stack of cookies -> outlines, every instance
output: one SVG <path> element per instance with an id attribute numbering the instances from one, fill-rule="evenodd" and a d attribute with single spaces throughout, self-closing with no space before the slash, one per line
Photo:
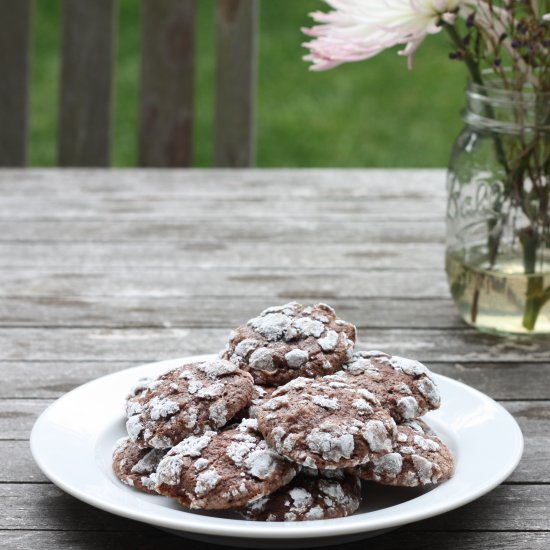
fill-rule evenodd
<path id="1" fill-rule="evenodd" d="M 143 491 L 171 497 L 188 509 L 213 510 L 237 509 L 246 519 L 272 521 L 298 521 L 344 517 L 357 511 L 362 497 L 361 479 L 405 488 L 435 484 L 452 476 L 454 467 L 451 452 L 420 417 L 440 406 L 440 396 L 427 368 L 419 362 L 379 352 L 354 352 L 356 327 L 337 317 L 333 309 L 323 304 L 307 307 L 295 302 L 268 309 L 231 333 L 226 349 L 216 359 L 179 367 L 153 380 L 140 380 L 127 399 L 127 437 L 119 441 L 113 455 L 113 470 L 121 481 Z"/>

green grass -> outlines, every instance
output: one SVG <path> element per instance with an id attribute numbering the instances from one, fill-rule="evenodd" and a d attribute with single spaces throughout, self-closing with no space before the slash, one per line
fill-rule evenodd
<path id="1" fill-rule="evenodd" d="M 452 142 L 461 127 L 459 111 L 462 106 L 466 75 L 464 67 L 447 59 L 449 45 L 444 35 L 429 38 L 416 55 L 414 71 L 407 71 L 405 59 L 392 50 L 366 62 L 345 65 L 324 73 L 311 73 L 302 59 L 304 38 L 299 29 L 310 24 L 307 13 L 325 6 L 318 0 L 261 0 L 261 13 L 257 160 L 259 166 L 307 167 L 312 166 L 359 166 L 425 167 L 446 165 Z M 59 62 L 60 12 L 59 0 L 37 0 L 35 13 L 31 103 L 31 163 L 36 166 L 55 166 Z M 136 162 L 139 54 L 140 3 L 136 0 L 119 0 L 119 27 L 116 72 L 113 165 L 118 166 L 134 166 Z M 214 0 L 199 0 L 195 148 L 195 166 L 211 166 L 212 156 L 214 45 Z"/>

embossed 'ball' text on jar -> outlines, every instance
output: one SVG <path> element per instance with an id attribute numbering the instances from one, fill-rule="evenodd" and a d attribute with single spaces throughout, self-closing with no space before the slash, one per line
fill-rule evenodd
<path id="1" fill-rule="evenodd" d="M 452 296 L 464 320 L 478 329 L 503 335 L 524 334 L 550 334 L 550 94 L 536 94 L 531 91 L 511 92 L 492 82 L 483 86 L 471 83 L 466 90 L 467 107 L 464 113 L 465 125 L 454 146 L 448 173 L 448 181 L 446 270 Z"/>

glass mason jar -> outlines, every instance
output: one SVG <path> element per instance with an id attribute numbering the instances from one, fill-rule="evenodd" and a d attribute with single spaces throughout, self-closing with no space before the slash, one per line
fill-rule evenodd
<path id="1" fill-rule="evenodd" d="M 471 83 L 466 90 L 467 106 L 464 112 L 465 125 L 454 145 L 448 173 L 447 233 L 446 268 L 452 296 L 464 320 L 480 330 L 501 334 L 550 334 L 550 94 L 537 94 L 533 92 L 509 92 L 494 82 L 484 86 Z"/>

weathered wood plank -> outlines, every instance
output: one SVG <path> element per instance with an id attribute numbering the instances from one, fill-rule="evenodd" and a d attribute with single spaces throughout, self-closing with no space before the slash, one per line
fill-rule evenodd
<path id="1" fill-rule="evenodd" d="M 232 196 L 235 200 L 249 197 L 289 198 L 314 200 L 320 196 L 335 200 L 362 198 L 369 199 L 373 198 L 406 197 L 413 202 L 424 200 L 430 197 L 439 197 L 442 205 L 445 197 L 445 171 L 441 169 L 254 169 L 239 170 L 229 169 L 150 170 L 128 169 L 115 171 L 80 169 L 65 170 L 37 169 L 27 170 L 13 169 L 0 171 L 0 190 L 3 196 L 19 196 L 29 200 L 50 198 L 54 196 L 87 197 L 106 195 L 113 198 L 130 197 L 148 199 L 154 197 L 174 198 L 181 197 L 191 198 L 210 197 L 221 199 Z"/>
<path id="2" fill-rule="evenodd" d="M 266 307 L 280 302 L 278 298 L 229 297 L 208 298 L 204 297 L 170 298 L 142 296 L 138 297 L 88 297 L 80 296 L 68 297 L 59 295 L 50 297 L 32 296 L 3 297 L 0 301 L 0 326 L 51 327 L 92 327 L 115 328 L 140 327 L 219 328 L 236 326 L 255 316 Z M 342 318 L 349 320 L 361 329 L 372 328 L 465 328 L 451 299 L 431 299 L 353 298 L 355 299 L 331 300 L 331 304 Z M 300 298 L 296 296 L 298 302 L 309 302 Z"/>
<path id="3" fill-rule="evenodd" d="M 36 464 L 31 454 L 29 442 L 26 440 L 0 440 L 0 462 L 3 466 L 0 470 L 0 483 L 43 483 L 48 481 Z M 0 410 L 0 415 L 4 412 Z"/>
<path id="4" fill-rule="evenodd" d="M 38 474 L 33 462 L 27 440 L 35 420 L 52 401 L 43 399 L 2 399 L 0 403 L 0 460 L 4 457 L 6 466 L 0 474 L 0 482 L 18 483 L 23 482 L 44 481 L 43 477 Z M 505 406 L 521 426 L 525 440 L 525 448 L 524 455 L 519 465 L 508 481 L 516 483 L 550 483 L 550 472 L 547 467 L 550 456 L 550 401 L 524 402 L 504 402 Z"/>
<path id="5" fill-rule="evenodd" d="M 196 0 L 144 0 L 142 12 L 142 31 L 139 130 L 139 165 L 146 167 L 165 167 L 188 166 L 192 163 L 193 105 Z"/>
<path id="6" fill-rule="evenodd" d="M 150 268 L 183 270 L 187 268 L 216 269 L 255 269 L 278 268 L 295 269 L 320 268 L 320 261 L 325 268 L 334 267 L 340 269 L 388 269 L 413 271 L 422 270 L 441 270 L 445 253 L 444 245 L 437 243 L 394 243 L 391 247 L 383 243 L 363 243 L 355 244 L 341 243 L 330 245 L 322 243 L 292 243 L 288 244 L 247 242 L 200 242 L 114 243 L 26 243 L 20 242 L 0 244 L 1 268 L 23 268 L 29 267 L 54 268 L 70 270 L 137 268 L 144 269 Z"/>
<path id="7" fill-rule="evenodd" d="M 31 429 L 39 415 L 53 402 L 52 400 L 32 399 L 8 399 L 0 401 L 0 440 L 19 440 L 25 441 L 29 439 Z"/>
<path id="8" fill-rule="evenodd" d="M 296 297 L 303 301 L 322 300 L 334 304 L 342 315 L 360 325 L 360 347 L 385 348 L 426 361 L 436 371 L 461 380 L 501 399 L 514 400 L 504 403 L 523 428 L 526 444 L 524 458 L 506 485 L 467 507 L 379 539 L 385 548 L 547 548 L 548 532 L 533 533 L 528 530 L 550 530 L 547 508 L 550 480 L 547 464 L 550 458 L 550 343 L 502 341 L 462 327 L 449 298 L 442 268 L 410 274 L 390 269 L 328 269 L 331 263 L 363 265 L 364 257 L 344 256 L 348 253 L 382 251 L 381 243 L 401 261 L 408 258 L 407 243 L 419 244 L 410 254 L 428 263 L 441 256 L 443 187 L 429 171 L 424 179 L 415 170 L 416 186 L 407 187 L 405 172 L 388 182 L 388 173 L 320 173 L 317 182 L 313 172 L 259 171 L 202 175 L 194 171 L 184 177 L 174 172 L 145 174 L 125 172 L 118 178 L 105 172 L 67 171 L 0 172 L 0 191 L 12 207 L 23 208 L 27 197 L 28 215 L 15 220 L 6 207 L 0 229 L 0 258 L 12 268 L 0 270 L 0 323 L 32 326 L 0 329 L 0 362 L 4 382 L 0 391 L 0 463 L 7 465 L 0 473 L 2 541 L 11 548 L 76 546 L 85 548 L 154 547 L 165 536 L 145 526 L 104 514 L 72 499 L 47 483 L 32 461 L 26 440 L 37 415 L 57 396 L 90 379 L 149 360 L 208 351 L 222 346 L 229 328 L 248 319 L 264 307 Z M 309 241 L 312 255 L 323 242 L 342 243 L 341 252 L 311 269 L 221 269 L 222 262 L 248 259 L 255 241 L 273 248 L 284 266 L 303 261 L 298 254 Z M 314 204 L 308 218 L 285 211 L 281 197 L 286 193 L 289 202 Z M 173 222 L 165 218 L 176 209 L 167 204 L 184 205 L 195 200 L 200 206 Z M 217 221 L 234 204 L 243 204 L 247 218 Z M 50 256 L 45 241 L 56 242 L 55 230 L 74 243 L 64 248 L 54 245 Z M 411 203 L 413 211 L 397 214 L 396 222 L 387 221 L 388 208 L 404 207 Z M 428 219 L 422 211 L 432 196 L 441 209 Z M 271 203 L 277 204 L 278 214 L 264 222 L 253 210 L 268 213 Z M 77 205 L 89 203 L 89 222 L 79 219 Z M 53 265 L 55 252 L 66 267 L 37 269 L 38 263 Z M 325 204 L 342 204 L 328 224 Z M 342 181 L 346 198 L 338 198 L 335 177 Z M 153 217 L 140 209 L 158 200 Z M 365 204 L 355 211 L 349 208 L 353 201 Z M 50 207 L 51 223 L 40 211 Z M 182 542 L 168 537 L 164 547 Z M 366 211 L 372 197 L 378 209 Z M 66 221 L 58 226 L 57 210 Z M 58 196 L 68 199 L 59 209 Z M 146 240 L 153 252 L 146 257 Z M 203 267 L 186 267 L 194 260 Z"/>
<path id="9" fill-rule="evenodd" d="M 51 361 L 27 362 L 23 361 L 1 362 L 0 369 L 8 374 L 0 388 L 0 398 L 56 398 L 68 391 L 95 378 L 138 365 L 137 361 Z M 497 362 L 479 363 L 442 363 L 437 361 L 429 361 L 430 368 L 434 371 L 472 386 L 496 399 L 507 400 L 550 400 L 550 363 L 501 363 Z"/>
<path id="10" fill-rule="evenodd" d="M 125 361 L 146 362 L 203 353 L 215 353 L 224 348 L 229 331 L 225 329 L 166 328 L 162 329 L 145 328 L 117 329 L 90 328 L 84 329 L 2 328 L 0 332 L 0 361 Z M 427 362 L 518 362 L 547 363 L 550 352 L 550 340 L 505 340 L 470 329 L 459 330 L 419 329 L 373 329 L 359 333 L 358 349 L 385 349 L 396 355 L 415 358 Z"/>
<path id="11" fill-rule="evenodd" d="M 259 4 L 257 0 L 217 0 L 216 5 L 216 90 L 215 115 L 214 165 L 222 167 L 244 167 L 253 166 L 255 159 L 255 112 L 257 85 L 257 66 L 258 22 Z"/>
<path id="12" fill-rule="evenodd" d="M 134 530 L 144 530 L 145 526 L 136 522 L 126 520 L 88 505 L 68 495 L 54 485 L 0 484 L 0 529 L 28 529 L 31 525 L 33 529 L 63 530 L 69 527 L 76 530 L 91 530 L 110 531 L 119 529 Z"/>
<path id="13" fill-rule="evenodd" d="M 303 202 L 282 197 L 275 200 L 269 196 L 245 198 L 236 196 L 216 197 L 208 199 L 200 198 L 185 201 L 153 196 L 146 198 L 125 197 L 115 198 L 108 195 L 98 195 L 86 200 L 64 196 L 47 198 L 35 201 L 21 197 L 5 197 L 0 204 L 0 217 L 12 220 L 114 220 L 161 220 L 172 219 L 180 222 L 198 219 L 206 223 L 212 218 L 262 220 L 267 224 L 277 224 L 290 217 L 300 219 L 321 218 L 334 222 L 345 218 L 349 222 L 363 222 L 367 220 L 373 223 L 383 220 L 424 221 L 439 221 L 443 219 L 444 209 L 439 198 L 433 197 L 413 201 L 406 196 L 372 197 L 339 200 L 320 196 Z"/>
<path id="14" fill-rule="evenodd" d="M 115 45 L 115 0 L 64 0 L 63 5 L 62 61 L 59 125 L 58 160 L 60 166 L 106 166 L 110 165 L 111 151 L 112 80 Z"/>
<path id="15" fill-rule="evenodd" d="M 60 361 L 42 362 L 31 363 L 19 362 L 5 362 L 0 364 L 1 371 L 10 374 L 5 379 L 5 383 L 0 386 L 0 399 L 27 399 L 32 402 L 36 399 L 55 399 L 67 392 L 87 382 L 99 377 L 136 366 L 136 362 L 115 361 L 105 362 L 70 362 Z"/>
<path id="16" fill-rule="evenodd" d="M 31 51 L 31 26 L 32 4 L 31 0 L 0 0 L 0 100 L 1 112 L 0 135 L 0 166 L 25 166 L 27 162 L 28 139 L 30 71 Z"/>
<path id="17" fill-rule="evenodd" d="M 550 459 L 550 407 L 547 401 L 542 402 L 516 402 L 502 403 L 505 407 L 514 417 L 521 427 L 525 441 L 525 447 L 524 454 L 520 463 L 508 480 L 509 482 L 528 483 L 550 483 L 550 473 L 548 466 Z"/>
<path id="18" fill-rule="evenodd" d="M 171 535 L 150 527 L 143 530 L 134 528 L 132 523 L 128 531 L 105 532 L 89 531 L 32 531 L 28 530 L 6 531 L 1 532 L 2 539 L 11 550 L 27 550 L 31 548 L 39 548 L 43 550 L 56 550 L 63 548 L 118 550 L 122 548 L 138 548 L 142 550 L 181 550 L 182 546 L 190 550 L 220 550 L 224 547 L 184 539 Z M 550 544 L 550 532 L 465 532 L 411 531 L 405 528 L 368 540 L 342 545 L 340 541 L 335 541 L 334 546 L 348 550 L 364 550 L 366 544 L 372 549 L 397 550 L 442 550 L 546 550 Z M 119 529 L 127 527 L 125 519 Z"/>
<path id="19" fill-rule="evenodd" d="M 323 244 L 342 243 L 383 243 L 387 245 L 410 243 L 445 243 L 445 229 L 443 221 L 426 221 L 405 220 L 401 221 L 379 220 L 373 223 L 366 220 L 353 222 L 339 221 L 328 222 L 322 219 L 283 219 L 277 224 L 267 224 L 260 220 L 227 220 L 223 217 L 200 220 L 147 220 L 123 220 L 86 221 L 77 219 L 69 220 L 31 221 L 7 221 L 0 219 L 0 242 L 93 242 L 99 247 L 104 242 L 178 243 L 235 241 L 246 242 Z"/>
<path id="20" fill-rule="evenodd" d="M 430 362 L 430 368 L 436 372 L 457 380 L 474 387 L 495 399 L 504 400 L 512 400 L 516 399 L 533 400 L 550 399 L 550 362 L 536 363 L 519 362 L 515 363 L 502 362 L 498 357 L 492 361 L 482 363 L 461 361 L 448 363 L 441 363 L 436 360 Z"/>
<path id="21" fill-rule="evenodd" d="M 506 530 L 510 531 L 521 530 L 547 530 L 549 517 L 544 511 L 547 506 L 545 502 L 546 494 L 550 494 L 550 487 L 546 485 L 501 485 L 485 496 L 451 512 L 422 521 L 410 526 L 415 530 L 452 530 L 461 531 Z M 527 503 L 523 499 L 533 499 L 527 510 L 519 510 Z M 531 517 L 525 524 L 523 518 L 523 511 Z"/>
<path id="22" fill-rule="evenodd" d="M 449 290 L 444 270 L 418 271 L 411 275 L 408 271 L 385 270 L 374 271 L 346 269 L 283 269 L 249 270 L 227 269 L 220 270 L 187 268 L 184 273 L 170 269 L 123 269 L 106 271 L 99 269 L 83 271 L 29 268 L 22 270 L 0 270 L 0 296 L 63 296 L 67 297 L 116 296 L 132 297 L 142 296 L 174 298 L 179 297 L 215 298 L 220 297 L 260 297 L 285 303 L 300 295 L 305 301 L 320 301 L 329 303 L 336 298 L 449 298 Z"/>
<path id="23" fill-rule="evenodd" d="M 550 495 L 550 486 L 531 485 L 527 486 L 517 485 L 501 485 L 485 496 L 463 507 L 443 515 L 419 523 L 414 527 L 423 530 L 466 530 L 470 531 L 481 530 L 548 530 L 550 525 L 550 516 L 547 512 L 547 500 Z"/>
<path id="24" fill-rule="evenodd" d="M 90 530 L 115 531 L 122 528 L 141 530 L 145 527 L 103 512 L 76 500 L 52 485 L 0 484 L 0 529 L 27 529 L 32 525 L 34 529 L 64 530 L 70 527 L 76 530 Z M 424 530 L 501 530 L 510 531 L 521 530 L 530 531 L 550 529 L 550 517 L 547 513 L 547 503 L 550 496 L 550 485 L 533 485 L 525 486 L 503 485 L 476 501 L 457 510 L 420 523 L 416 528 Z"/>

